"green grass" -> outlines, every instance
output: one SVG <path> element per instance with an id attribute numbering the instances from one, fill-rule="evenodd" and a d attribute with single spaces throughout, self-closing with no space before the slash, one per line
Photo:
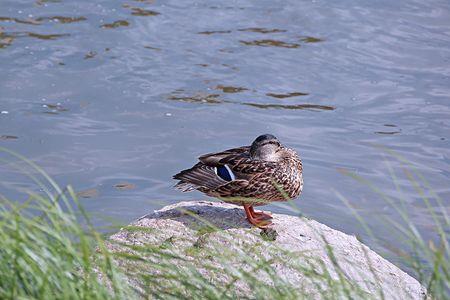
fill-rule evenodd
<path id="1" fill-rule="evenodd" d="M 279 248 L 256 235 L 260 239 L 243 247 L 236 244 L 237 238 L 204 221 L 197 231 L 195 244 L 181 252 L 176 245 L 181 242 L 170 238 L 164 239 L 159 243 L 137 244 L 133 245 L 116 242 L 106 239 L 92 226 L 91 221 L 70 186 L 62 190 L 38 167 L 28 160 L 4 149 L 0 149 L 27 163 L 33 171 L 28 174 L 44 191 L 44 195 L 30 194 L 28 199 L 22 203 L 4 199 L 0 200 L 0 299 L 134 299 L 141 298 L 174 299 L 182 298 L 221 299 L 247 298 L 252 299 L 308 299 L 315 295 L 325 299 L 348 298 L 357 299 L 384 298 L 383 290 L 375 295 L 369 295 L 347 279 L 334 257 L 333 250 L 327 243 L 326 250 L 337 276 L 333 275 L 323 263 L 301 253 L 293 253 Z M 436 214 L 435 208 L 429 206 L 439 238 L 438 242 L 425 241 L 400 205 L 354 174 L 347 174 L 371 188 L 402 214 L 403 224 L 395 220 L 389 221 L 411 245 L 409 254 L 404 256 L 404 263 L 417 271 L 416 276 L 435 299 L 446 299 L 450 288 L 450 267 L 448 237 L 449 219 L 444 213 Z M 300 286 L 294 286 L 279 278 L 271 266 L 282 262 L 305 276 L 305 283 L 315 287 L 313 294 Z M 153 235 L 153 230 L 132 225 L 125 228 L 130 234 Z M 272 258 L 262 257 L 258 250 L 269 245 L 277 252 Z M 207 243 L 210 234 L 223 234 L 217 242 Z M 369 234 L 374 234 L 355 211 L 355 216 L 366 227 Z M 431 202 L 419 185 L 418 192 L 423 192 L 424 201 Z M 21 172 L 28 172 L 28 168 L 20 167 Z M 415 178 L 411 184 L 417 185 Z M 237 284 L 244 289 L 236 289 Z"/>
<path id="2" fill-rule="evenodd" d="M 400 258 L 402 263 L 410 272 L 427 290 L 434 299 L 450 299 L 450 249 L 449 245 L 450 239 L 450 219 L 448 215 L 449 209 L 449 199 L 445 202 L 433 189 L 428 181 L 413 164 L 392 150 L 382 147 L 378 147 L 381 151 L 400 164 L 400 172 L 408 181 L 413 190 L 421 199 L 421 204 L 426 210 L 426 217 L 432 220 L 432 224 L 428 224 L 431 229 L 426 236 L 433 237 L 426 239 L 419 229 L 412 221 L 412 213 L 405 198 L 395 199 L 385 193 L 366 179 L 353 173 L 344 170 L 340 170 L 343 174 L 352 178 L 361 184 L 366 186 L 385 201 L 389 207 L 399 218 L 382 218 L 390 230 L 390 234 L 402 242 L 402 249 L 393 247 L 393 252 Z M 380 240 L 356 211 L 345 197 L 336 192 L 339 198 L 345 203 L 373 241 Z M 390 177 L 399 194 L 403 194 L 399 181 L 399 176 L 392 167 L 389 160 L 385 160 Z"/>

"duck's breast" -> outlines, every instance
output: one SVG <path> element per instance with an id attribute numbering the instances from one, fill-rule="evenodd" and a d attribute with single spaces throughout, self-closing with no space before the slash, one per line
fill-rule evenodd
<path id="1" fill-rule="evenodd" d="M 291 200 L 297 197 L 301 194 L 303 187 L 303 183 L 302 164 L 301 160 L 295 152 L 292 149 L 293 154 L 287 160 L 283 165 L 280 176 L 281 181 L 280 184 L 283 188 L 285 192 Z"/>

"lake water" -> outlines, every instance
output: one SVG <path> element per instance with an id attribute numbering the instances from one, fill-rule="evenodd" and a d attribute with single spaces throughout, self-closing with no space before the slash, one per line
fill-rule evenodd
<path id="1" fill-rule="evenodd" d="M 171 176 L 181 169 L 190 167 L 201 154 L 248 144 L 259 134 L 271 133 L 300 153 L 304 163 L 305 189 L 296 203 L 304 214 L 346 233 L 358 235 L 371 246 L 396 261 L 396 248 L 402 246 L 385 219 L 399 218 L 392 208 L 366 185 L 342 174 L 342 170 L 361 176 L 398 203 L 402 202 L 412 221 L 427 238 L 432 238 L 432 222 L 421 197 L 404 171 L 407 167 L 379 146 L 393 150 L 423 174 L 450 214 L 450 9 L 448 1 L 165 1 L 67 1 L 45 0 L 29 1 L 1 0 L 0 8 L 0 145 L 26 156 L 42 167 L 61 185 L 71 184 L 78 191 L 83 203 L 92 214 L 115 219 L 125 223 L 164 205 L 179 201 L 207 198 L 198 192 L 184 194 L 174 190 Z M 0 171 L 0 192 L 3 197 L 24 201 L 26 190 L 37 191 L 36 185 L 2 160 L 15 161 L 3 153 Z M 379 242 L 369 237 L 339 196 L 346 198 L 372 228 Z M 288 209 L 271 205 L 268 210 L 290 213 Z M 98 226 L 106 222 L 96 217 Z"/>

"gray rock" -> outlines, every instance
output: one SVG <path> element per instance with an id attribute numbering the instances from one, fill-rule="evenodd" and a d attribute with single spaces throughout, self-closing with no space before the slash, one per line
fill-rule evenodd
<path id="1" fill-rule="evenodd" d="M 330 228 L 313 220 L 305 218 L 279 214 L 273 214 L 273 225 L 270 230 L 266 231 L 253 227 L 246 221 L 243 209 L 237 206 L 225 203 L 201 201 L 197 202 L 183 202 L 165 207 L 141 218 L 112 236 L 108 247 L 114 251 L 124 251 L 124 245 L 134 245 L 125 251 L 133 252 L 140 247 L 147 249 L 158 249 L 158 256 L 151 251 L 141 254 L 143 262 L 136 262 L 130 270 L 146 272 L 161 282 L 158 286 L 169 285 L 170 280 L 163 276 L 159 280 L 162 271 L 158 266 L 168 262 L 173 265 L 174 278 L 184 278 L 186 272 L 191 272 L 189 276 L 199 276 L 219 287 L 228 287 L 224 294 L 234 293 L 238 296 L 246 296 L 252 298 L 270 298 L 270 292 L 282 291 L 280 295 L 301 295 L 307 298 L 349 298 L 422 299 L 426 298 L 426 290 L 416 280 L 351 236 Z M 146 293 L 146 285 L 150 284 L 130 275 L 129 281 L 142 293 Z M 130 262 L 120 260 L 121 264 L 127 266 Z"/>

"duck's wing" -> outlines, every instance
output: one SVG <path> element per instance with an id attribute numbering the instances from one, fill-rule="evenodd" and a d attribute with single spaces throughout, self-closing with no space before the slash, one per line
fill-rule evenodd
<path id="1" fill-rule="evenodd" d="M 189 169 L 183 170 L 177 174 L 172 177 L 180 181 L 174 186 L 183 191 L 191 191 L 195 189 L 209 190 L 213 190 L 222 185 L 227 183 L 227 181 L 218 176 L 216 173 L 215 167 L 208 166 L 201 162 L 200 162 Z"/>
<path id="2" fill-rule="evenodd" d="M 250 148 L 250 146 L 244 146 L 242 147 L 230 149 L 220 152 L 215 153 L 211 153 L 203 155 L 198 158 L 200 161 L 206 165 L 211 166 L 224 165 L 220 161 L 224 159 L 232 159 L 240 156 L 243 154 L 249 154 Z"/>
<path id="3" fill-rule="evenodd" d="M 208 194 L 223 185 L 231 181 L 235 181 L 240 180 L 229 166 L 220 162 L 224 159 L 229 160 L 242 156 L 246 156 L 249 150 L 249 146 L 237 148 L 229 149 L 222 152 L 206 154 L 199 157 L 200 162 L 193 166 L 192 168 L 184 170 L 173 176 L 174 179 L 181 180 L 174 186 L 184 191 L 189 191 L 197 189 Z"/>
<path id="4" fill-rule="evenodd" d="M 250 149 L 249 145 L 244 147 L 236 148 L 217 153 L 207 154 L 199 157 L 200 162 L 216 169 L 213 169 L 217 175 L 228 182 L 232 182 L 240 180 L 249 180 L 255 176 L 263 174 L 269 175 L 272 174 L 277 164 L 272 162 L 255 160 L 250 157 Z M 239 182 L 239 186 L 242 186 L 242 182 Z"/>
<path id="5" fill-rule="evenodd" d="M 276 163 L 264 161 L 255 160 L 251 159 L 249 155 L 236 155 L 234 156 L 228 156 L 221 159 L 218 163 L 222 165 L 227 165 L 235 174 L 239 174 L 241 178 L 242 177 L 247 178 L 255 175 L 262 174 L 268 174 L 272 172 L 276 166 Z"/>
<path id="6" fill-rule="evenodd" d="M 276 163 L 251 160 L 249 157 L 243 156 L 238 156 L 234 157 L 226 157 L 219 162 L 229 167 L 235 175 L 237 179 L 232 181 L 229 181 L 216 188 L 213 192 L 214 196 L 218 197 L 227 198 L 239 197 L 250 198 L 258 197 L 261 190 L 270 190 L 274 188 L 273 182 L 276 168 Z"/>

